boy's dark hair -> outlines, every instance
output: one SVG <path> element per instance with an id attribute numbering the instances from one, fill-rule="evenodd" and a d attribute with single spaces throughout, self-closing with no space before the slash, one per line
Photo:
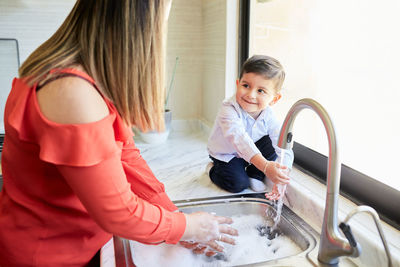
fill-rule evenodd
<path id="1" fill-rule="evenodd" d="M 249 73 L 255 73 L 263 76 L 267 79 L 274 80 L 276 84 L 275 88 L 277 92 L 281 90 L 285 77 L 285 72 L 280 62 L 274 58 L 268 56 L 262 55 L 254 55 L 246 60 L 243 65 L 241 71 L 239 79 L 241 79 L 244 74 Z"/>

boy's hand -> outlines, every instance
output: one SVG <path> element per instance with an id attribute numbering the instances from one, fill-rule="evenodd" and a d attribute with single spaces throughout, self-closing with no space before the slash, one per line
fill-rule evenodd
<path id="1" fill-rule="evenodd" d="M 288 167 L 285 166 L 273 161 L 268 161 L 267 165 L 265 167 L 264 173 L 273 183 L 278 184 L 288 184 L 290 181 L 290 177 L 287 175 L 288 171 Z"/>
<path id="2" fill-rule="evenodd" d="M 279 188 L 277 184 L 274 184 L 272 189 L 271 192 L 265 194 L 265 197 L 270 200 L 278 200 L 285 195 L 286 185 L 279 185 Z"/>

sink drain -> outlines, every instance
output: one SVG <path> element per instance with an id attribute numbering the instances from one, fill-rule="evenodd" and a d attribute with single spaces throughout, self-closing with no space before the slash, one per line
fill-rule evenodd
<path id="1" fill-rule="evenodd" d="M 274 239 L 280 235 L 281 235 L 281 232 L 277 229 L 272 229 L 272 227 L 271 226 L 259 225 L 256 228 L 259 233 L 260 236 L 266 236 L 269 240 L 273 240 Z"/>

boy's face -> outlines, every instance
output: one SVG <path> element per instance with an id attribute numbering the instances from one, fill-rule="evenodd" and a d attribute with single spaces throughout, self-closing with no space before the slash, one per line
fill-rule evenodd
<path id="1" fill-rule="evenodd" d="M 257 115 L 269 105 L 273 105 L 280 99 L 281 95 L 278 93 L 276 93 L 275 87 L 275 83 L 273 80 L 267 79 L 263 76 L 255 73 L 245 73 L 240 80 L 235 81 L 237 82 L 236 100 L 243 110 L 247 112 L 252 115 Z"/>

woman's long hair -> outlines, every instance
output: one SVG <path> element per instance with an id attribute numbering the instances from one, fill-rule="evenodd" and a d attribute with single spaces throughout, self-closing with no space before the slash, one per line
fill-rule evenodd
<path id="1" fill-rule="evenodd" d="M 162 130 L 164 126 L 163 113 L 163 104 L 165 95 L 164 82 L 164 43 L 165 39 L 164 34 L 166 18 L 165 0 L 78 0 L 70 13 L 64 22 L 54 35 L 34 51 L 23 64 L 19 71 L 20 77 L 29 77 L 30 85 L 43 80 L 51 69 L 71 67 L 78 64 L 83 66 L 86 72 L 93 77 L 101 89 L 103 94 L 113 102 L 121 116 L 128 125 L 134 125 L 144 131 L 152 129 Z"/>

